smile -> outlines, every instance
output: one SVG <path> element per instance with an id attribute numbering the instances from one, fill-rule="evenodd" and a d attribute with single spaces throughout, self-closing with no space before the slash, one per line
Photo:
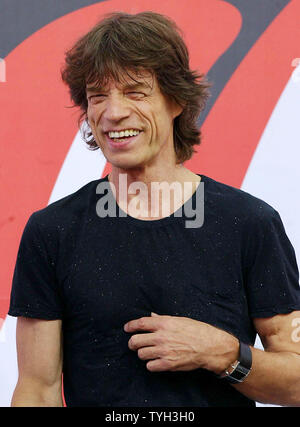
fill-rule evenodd
<path id="1" fill-rule="evenodd" d="M 127 130 L 117 131 L 110 131 L 106 133 L 107 137 L 108 137 L 107 140 L 111 148 L 118 149 L 125 147 L 135 141 L 139 135 L 142 131 L 135 129 L 125 129 Z"/>
<path id="2" fill-rule="evenodd" d="M 112 139 L 117 139 L 130 137 L 135 136 L 137 136 L 140 132 L 139 130 L 131 129 L 125 129 L 127 130 L 117 131 L 112 131 L 108 132 L 108 136 Z"/>

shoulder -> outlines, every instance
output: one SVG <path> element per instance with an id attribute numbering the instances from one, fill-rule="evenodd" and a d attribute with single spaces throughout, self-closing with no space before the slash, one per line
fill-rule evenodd
<path id="1" fill-rule="evenodd" d="M 86 224 L 90 219 L 94 204 L 97 197 L 96 193 L 96 189 L 99 182 L 104 181 L 104 178 L 92 181 L 80 188 L 76 191 L 56 201 L 41 209 L 35 211 L 30 215 L 23 232 L 22 239 L 22 244 L 28 247 L 30 246 L 38 248 L 42 248 L 59 268 L 58 272 L 63 272 L 68 264 L 85 228 Z"/>
<path id="2" fill-rule="evenodd" d="M 33 212 L 30 217 L 28 222 L 34 226 L 41 228 L 47 228 L 68 226 L 72 223 L 80 221 L 88 214 L 89 208 L 96 196 L 96 188 L 99 183 L 104 180 L 104 178 L 92 181 L 83 186 L 76 191 L 54 202 L 43 208 Z"/>
<path id="3" fill-rule="evenodd" d="M 241 218 L 240 219 L 252 224 L 256 222 L 263 222 L 271 220 L 274 217 L 278 216 L 278 212 L 270 204 L 248 192 L 218 181 L 210 177 L 204 176 L 203 183 L 204 181 L 205 202 L 207 206 L 213 208 L 220 215 L 224 217 L 228 216 Z"/>

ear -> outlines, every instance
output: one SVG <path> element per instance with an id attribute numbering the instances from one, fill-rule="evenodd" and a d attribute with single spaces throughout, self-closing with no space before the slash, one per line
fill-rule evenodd
<path id="1" fill-rule="evenodd" d="M 179 116 L 182 112 L 184 108 L 184 107 L 180 105 L 174 100 L 172 102 L 172 107 L 173 117 L 174 119 Z"/>

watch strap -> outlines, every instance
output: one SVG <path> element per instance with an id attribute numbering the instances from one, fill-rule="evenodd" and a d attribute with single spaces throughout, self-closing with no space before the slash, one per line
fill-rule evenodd
<path id="1" fill-rule="evenodd" d="M 230 383 L 242 383 L 249 374 L 251 370 L 252 364 L 252 353 L 250 347 L 246 344 L 240 341 L 239 344 L 239 355 L 238 360 L 229 366 L 219 377 L 226 379 Z"/>

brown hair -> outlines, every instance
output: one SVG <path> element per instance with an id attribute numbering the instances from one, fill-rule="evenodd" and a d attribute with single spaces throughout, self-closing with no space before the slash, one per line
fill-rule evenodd
<path id="1" fill-rule="evenodd" d="M 139 70 L 149 71 L 155 74 L 161 91 L 183 107 L 183 111 L 174 121 L 174 147 L 178 164 L 191 158 L 194 152 L 193 145 L 201 143 L 201 132 L 197 126 L 197 118 L 204 107 L 206 100 L 209 95 L 208 89 L 211 85 L 205 79 L 203 75 L 189 69 L 189 54 L 178 27 L 170 18 L 154 12 L 144 12 L 133 15 L 121 12 L 116 12 L 108 15 L 90 30 L 87 34 L 80 38 L 70 50 L 66 52 L 65 64 L 62 70 L 62 79 L 69 86 L 71 98 L 75 106 L 79 106 L 82 111 L 79 122 L 84 118 L 87 124 L 87 110 L 86 85 L 90 83 L 102 85 L 110 78 L 120 82 L 121 73 L 127 72 L 128 78 L 133 78 L 129 72 L 138 73 Z M 92 150 L 99 148 L 88 126 L 83 137 Z"/>

